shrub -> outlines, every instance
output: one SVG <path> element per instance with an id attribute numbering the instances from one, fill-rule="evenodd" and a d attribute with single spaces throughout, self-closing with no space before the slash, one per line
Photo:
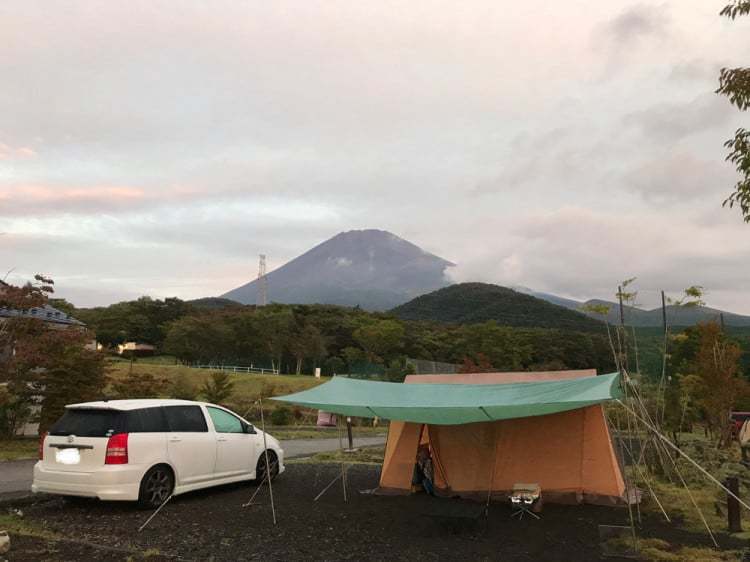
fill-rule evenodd
<path id="1" fill-rule="evenodd" d="M 186 373 L 179 373 L 173 380 L 169 393 L 172 398 L 187 400 L 195 400 L 198 396 L 198 390 L 194 384 L 190 380 Z"/>
<path id="2" fill-rule="evenodd" d="M 153 398 L 161 396 L 165 390 L 166 386 L 166 382 L 157 378 L 152 374 L 147 372 L 141 373 L 130 370 L 130 373 L 123 379 L 112 384 L 112 392 L 119 398 L 126 399 L 149 398 Z"/>
<path id="3" fill-rule="evenodd" d="M 287 425 L 291 422 L 292 416 L 292 412 L 290 408 L 286 406 L 280 406 L 272 411 L 270 416 L 271 422 L 274 425 L 282 426 Z"/>
<path id="4" fill-rule="evenodd" d="M 221 371 L 211 373 L 211 376 L 204 384 L 201 389 L 201 393 L 207 402 L 221 404 L 231 397 L 234 389 L 234 383 L 231 381 L 228 373 Z"/>

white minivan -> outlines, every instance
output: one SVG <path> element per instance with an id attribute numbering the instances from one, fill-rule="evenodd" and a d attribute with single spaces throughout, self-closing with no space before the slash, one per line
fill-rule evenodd
<path id="1" fill-rule="evenodd" d="M 136 500 L 144 507 L 157 507 L 170 496 L 216 485 L 248 480 L 263 481 L 267 472 L 263 433 L 241 417 L 227 409 L 213 404 L 183 400 L 133 399 L 93 402 L 68 405 L 64 414 L 49 430 L 40 442 L 40 460 L 35 464 L 32 491 L 73 496 L 95 497 L 104 500 Z M 284 471 L 283 451 L 278 440 L 265 434 L 271 479 Z"/>

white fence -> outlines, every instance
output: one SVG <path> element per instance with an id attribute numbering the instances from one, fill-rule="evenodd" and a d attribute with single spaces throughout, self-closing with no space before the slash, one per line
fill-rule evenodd
<path id="1" fill-rule="evenodd" d="M 226 371 L 235 373 L 258 374 L 270 374 L 279 375 L 279 369 L 264 368 L 251 366 L 239 366 L 217 365 L 192 365 L 189 367 L 193 368 L 215 370 Z"/>

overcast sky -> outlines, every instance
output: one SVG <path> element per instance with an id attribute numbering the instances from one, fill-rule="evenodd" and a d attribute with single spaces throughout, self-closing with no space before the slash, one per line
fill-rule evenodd
<path id="1" fill-rule="evenodd" d="M 384 228 L 458 264 L 454 278 L 526 286 L 575 298 L 611 297 L 619 280 L 637 275 L 644 305 L 653 304 L 659 287 L 674 293 L 691 284 L 705 285 L 710 305 L 750 314 L 750 230 L 737 211 L 720 207 L 736 179 L 721 143 L 750 120 L 714 93 L 720 67 L 750 65 L 750 18 L 730 22 L 717 15 L 727 0 L 609 1 L 360 1 L 104 2 L 5 0 L 0 5 L 0 266 L 15 283 L 41 271 L 55 277 L 59 295 L 82 307 L 146 295 L 190 298 L 220 294 L 255 277 L 259 252 L 267 254 L 272 269 L 342 230 Z"/>

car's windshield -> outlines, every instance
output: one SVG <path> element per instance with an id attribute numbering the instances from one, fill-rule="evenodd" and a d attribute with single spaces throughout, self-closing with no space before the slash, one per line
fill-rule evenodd
<path id="1" fill-rule="evenodd" d="M 49 430 L 49 435 L 58 436 L 74 435 L 82 437 L 106 437 L 125 430 L 125 413 L 120 411 L 99 409 L 67 409 L 65 413 Z"/>

